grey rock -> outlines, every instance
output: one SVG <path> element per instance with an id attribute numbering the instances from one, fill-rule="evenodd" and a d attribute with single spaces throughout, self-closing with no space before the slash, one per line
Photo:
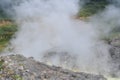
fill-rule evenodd
<path id="1" fill-rule="evenodd" d="M 108 80 L 101 75 L 87 74 L 88 73 L 79 72 L 75 72 L 65 69 L 60 68 L 62 67 L 49 66 L 45 64 L 38 61 L 36 61 L 32 58 L 33 59 L 29 58 L 25 58 L 24 56 L 20 55 L 7 55 L 5 56 L 1 56 L 0 59 L 5 61 L 2 64 L 2 66 L 6 66 L 0 71 L 0 79 L 9 80 Z M 3 74 L 3 73 L 7 75 L 5 77 Z M 1 65 L 1 61 L 0 63 Z M 6 62 L 8 63 L 5 63 Z"/>

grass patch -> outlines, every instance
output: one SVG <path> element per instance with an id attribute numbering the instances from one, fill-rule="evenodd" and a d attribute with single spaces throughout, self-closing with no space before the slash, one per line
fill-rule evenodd
<path id="1" fill-rule="evenodd" d="M 0 53 L 3 49 L 4 51 L 4 49 L 7 45 L 8 44 L 10 39 L 12 38 L 14 34 L 17 30 L 17 28 L 16 24 L 13 24 L 15 23 L 11 20 L 10 16 L 8 16 L 4 10 L 3 11 L 2 7 L 0 7 Z"/>
<path id="2" fill-rule="evenodd" d="M 3 40 L 5 41 L 0 41 L 0 52 L 4 50 L 4 49 L 7 45 L 9 41 L 7 40 Z"/>
<path id="3" fill-rule="evenodd" d="M 4 49 L 7 45 L 8 44 L 10 39 L 12 38 L 14 34 L 17 30 L 17 26 L 13 23 L 11 21 L 11 24 L 7 24 L 0 26 L 0 52 L 4 50 Z"/>

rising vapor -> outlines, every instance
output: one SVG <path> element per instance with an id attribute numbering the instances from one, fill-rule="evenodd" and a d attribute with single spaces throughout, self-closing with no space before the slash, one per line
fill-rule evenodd
<path id="1" fill-rule="evenodd" d="M 75 17 L 80 9 L 84 3 L 84 1 L 82 0 L 30 0 L 26 0 L 19 2 L 13 3 L 12 4 L 12 0 L 7 0 L 10 2 L 4 1 L 3 1 L 5 5 L 7 3 L 12 5 L 12 11 L 7 10 L 8 13 L 9 11 L 12 15 L 13 20 L 15 20 L 15 21 L 18 26 L 18 32 L 16 32 L 15 36 L 16 37 L 11 40 L 11 43 L 10 48 L 11 46 L 13 50 L 11 53 L 17 54 L 21 54 L 28 57 L 32 56 L 36 59 L 42 61 L 46 63 L 50 63 L 53 65 L 61 66 L 65 68 L 83 71 L 96 73 L 99 74 L 105 74 L 110 72 L 110 67 L 108 62 L 109 60 L 109 47 L 111 47 L 104 42 L 104 41 L 100 40 L 101 35 L 105 35 L 109 34 L 109 32 L 114 26 L 112 25 L 119 25 L 120 21 L 119 11 L 120 13 L 119 7 L 118 7 L 111 3 L 110 5 L 106 6 L 106 9 L 102 12 L 95 15 L 90 18 L 88 22 L 77 19 Z M 114 23 L 109 23 L 112 21 Z M 19 5 L 15 5 L 18 4 L 19 3 Z"/>

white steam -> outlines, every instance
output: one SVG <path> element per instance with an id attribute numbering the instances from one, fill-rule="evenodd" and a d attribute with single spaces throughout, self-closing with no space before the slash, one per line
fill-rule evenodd
<path id="1" fill-rule="evenodd" d="M 11 45 L 13 48 L 13 52 L 11 53 L 15 53 L 22 54 L 28 57 L 33 56 L 34 58 L 44 62 L 50 62 L 51 64 L 69 68 L 72 69 L 78 69 L 81 71 L 92 72 L 99 73 L 103 74 L 105 72 L 109 72 L 108 64 L 109 56 L 108 52 L 109 46 L 100 40 L 99 39 L 101 31 L 103 32 L 101 33 L 107 33 L 112 26 L 111 25 L 118 23 L 120 22 L 118 21 L 119 22 L 114 21 L 117 19 L 115 17 L 119 17 L 118 12 L 119 14 L 119 11 L 115 6 L 106 8 L 106 9 L 103 13 L 96 15 L 91 18 L 89 22 L 87 22 L 75 19 L 75 16 L 80 8 L 79 4 L 81 3 L 81 6 L 83 2 L 79 0 L 26 0 L 20 3 L 20 5 L 13 7 L 15 11 L 16 16 L 15 14 L 14 18 L 19 28 L 19 30 L 16 34 L 16 38 L 11 40 Z M 112 19 L 114 22 L 110 24 L 109 23 L 107 24 L 106 22 L 110 22 Z M 109 10 L 112 8 L 113 11 Z M 119 21 L 120 19 L 120 18 L 118 18 Z"/>

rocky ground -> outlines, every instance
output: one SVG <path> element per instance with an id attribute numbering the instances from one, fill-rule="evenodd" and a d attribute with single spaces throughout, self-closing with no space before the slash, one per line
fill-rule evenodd
<path id="1" fill-rule="evenodd" d="M 110 57 L 111 59 L 110 64 L 112 65 L 111 69 L 112 67 L 111 71 L 111 75 L 114 77 L 119 77 L 120 75 L 120 37 L 116 38 L 115 38 L 110 41 L 110 45 L 111 47 L 109 51 L 110 53 Z"/>
<path id="2" fill-rule="evenodd" d="M 1 56 L 0 59 L 0 80 L 108 80 L 101 75 L 97 75 L 89 74 L 81 72 L 80 73 L 76 72 L 68 71 L 70 70 L 63 69 L 59 67 L 51 66 L 46 65 L 40 62 L 36 61 L 31 57 L 32 58 L 25 58 L 24 56 L 20 55 L 9 55 L 5 56 Z"/>

